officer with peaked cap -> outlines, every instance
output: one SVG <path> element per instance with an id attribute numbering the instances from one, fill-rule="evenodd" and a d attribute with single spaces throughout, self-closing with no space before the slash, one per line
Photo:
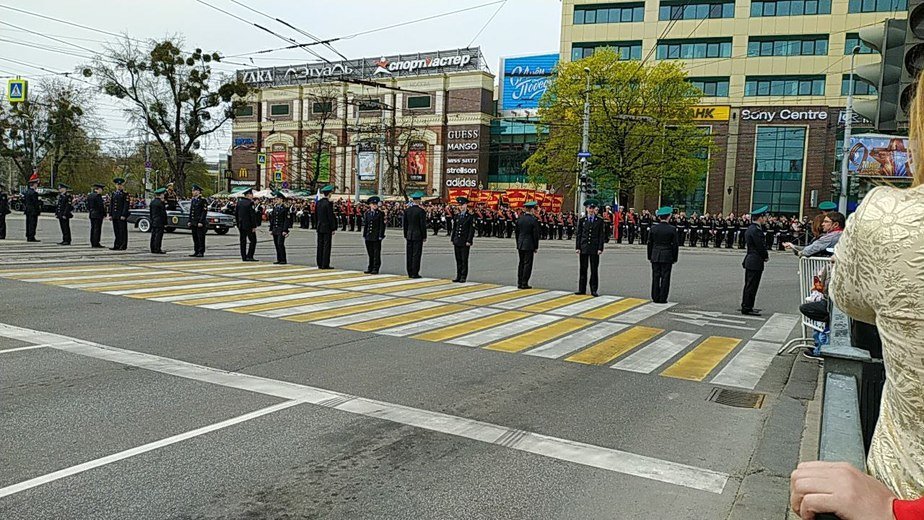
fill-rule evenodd
<path id="1" fill-rule="evenodd" d="M 110 250 L 127 250 L 128 234 L 127 221 L 130 211 L 128 198 L 123 190 L 123 186 L 125 182 L 123 178 L 116 178 L 112 180 L 116 186 L 116 190 L 110 194 L 109 207 L 109 217 L 112 221 L 115 238 L 113 247 Z"/>
<path id="2" fill-rule="evenodd" d="M 0 240 L 6 239 L 6 215 L 10 213 L 8 196 L 6 192 L 6 189 L 3 184 L 0 184 Z"/>
<path id="3" fill-rule="evenodd" d="M 651 298 L 654 303 L 667 303 L 670 286 L 671 273 L 673 264 L 677 262 L 679 254 L 679 236 L 676 228 L 669 223 L 673 211 L 672 207 L 661 207 L 656 212 L 657 223 L 649 229 L 647 244 L 647 255 L 652 267 L 652 281 Z"/>
<path id="4" fill-rule="evenodd" d="M 253 203 L 253 188 L 248 188 L 239 194 L 242 196 L 237 199 L 235 210 L 235 223 L 238 229 L 239 235 L 239 242 L 242 261 L 247 262 L 253 262 L 257 260 L 254 257 L 257 243 L 256 230 L 260 223 L 260 218 Z"/>
<path id="5" fill-rule="evenodd" d="M 190 212 L 188 225 L 192 232 L 194 247 L 194 253 L 189 257 L 204 257 L 206 246 L 205 239 L 208 224 L 207 207 L 205 199 L 201 197 L 202 188 L 198 184 L 193 184 L 191 188 L 193 197 L 190 201 Z"/>
<path id="6" fill-rule="evenodd" d="M 455 198 L 460 207 L 460 211 L 453 218 L 453 228 L 450 237 L 453 245 L 457 271 L 456 277 L 451 281 L 461 283 L 466 282 L 468 273 L 468 263 L 470 250 L 475 234 L 475 226 L 474 217 L 468 210 L 468 205 L 469 201 L 465 196 Z"/>
<path id="7" fill-rule="evenodd" d="M 337 229 L 337 221 L 333 206 L 329 198 L 335 187 L 331 185 L 327 185 L 320 189 L 322 195 L 316 203 L 315 213 L 316 215 L 317 248 L 316 261 L 318 269 L 331 269 L 330 260 L 332 245 L 332 238 Z"/>
<path id="8" fill-rule="evenodd" d="M 26 222 L 26 238 L 28 242 L 40 242 L 35 237 L 37 230 L 38 219 L 41 212 L 41 205 L 36 188 L 40 181 L 39 177 L 37 173 L 33 173 L 28 182 L 28 188 L 23 194 L 22 201 Z"/>
<path id="9" fill-rule="evenodd" d="M 424 194 L 419 191 L 411 195 L 411 200 L 404 212 L 403 225 L 403 231 L 406 242 L 406 265 L 408 277 L 413 279 L 420 278 L 420 270 L 423 248 L 423 244 L 427 239 L 427 213 L 419 204 Z"/>
<path id="10" fill-rule="evenodd" d="M 766 241 L 762 227 L 766 220 L 767 206 L 763 206 L 751 212 L 751 223 L 745 234 L 745 242 L 747 251 L 742 265 L 745 270 L 745 281 L 740 312 L 745 315 L 760 316 L 760 309 L 755 309 L 754 305 L 765 263 L 769 261 L 769 256 Z"/>
<path id="11" fill-rule="evenodd" d="M 599 258 L 603 251 L 606 237 L 606 229 L 604 219 L 597 215 L 598 204 L 596 200 L 590 199 L 584 202 L 585 210 L 585 215 L 579 219 L 576 235 L 576 251 L 580 259 L 580 265 L 578 290 L 575 294 L 581 295 L 586 294 L 588 279 L 587 272 L 590 267 L 590 277 L 589 281 L 591 296 L 598 297 L 599 273 Z"/>
<path id="12" fill-rule="evenodd" d="M 286 203 L 286 198 L 285 194 L 278 190 L 274 192 L 275 202 L 269 217 L 269 229 L 273 238 L 276 254 L 276 260 L 274 264 L 279 265 L 283 265 L 287 264 L 287 258 L 285 242 L 292 226 L 292 215 Z"/>
<path id="13" fill-rule="evenodd" d="M 540 228 L 539 222 L 533 213 L 537 205 L 536 201 L 531 200 L 524 203 L 524 213 L 517 219 L 515 228 L 516 244 L 519 258 L 518 269 L 518 289 L 531 289 L 529 282 L 532 272 L 534 257 L 539 248 Z"/>
<path id="14" fill-rule="evenodd" d="M 167 254 L 162 248 L 162 243 L 167 220 L 167 212 L 165 198 L 167 189 L 162 187 L 153 192 L 154 196 L 149 206 L 149 217 L 151 229 L 150 250 L 151 254 Z"/>
<path id="15" fill-rule="evenodd" d="M 103 221 L 106 217 L 106 207 L 102 195 L 102 191 L 105 186 L 99 183 L 94 183 L 91 191 L 86 200 L 86 204 L 88 212 L 88 217 L 90 221 L 90 244 L 91 248 L 104 248 L 101 244 L 101 234 Z"/>
<path id="16" fill-rule="evenodd" d="M 59 221 L 60 228 L 62 233 L 62 240 L 57 245 L 71 245 L 71 233 L 69 221 L 73 216 L 72 196 L 67 192 L 71 187 L 63 183 L 58 184 L 59 195 L 56 203 L 55 216 Z"/>
<path id="17" fill-rule="evenodd" d="M 363 226 L 362 233 L 368 257 L 368 266 L 364 273 L 367 274 L 379 274 L 379 270 L 381 266 L 381 252 L 382 242 L 385 236 L 385 224 L 384 213 L 380 210 L 378 206 L 381 200 L 378 196 L 371 196 L 367 201 L 368 208 L 363 217 Z"/>

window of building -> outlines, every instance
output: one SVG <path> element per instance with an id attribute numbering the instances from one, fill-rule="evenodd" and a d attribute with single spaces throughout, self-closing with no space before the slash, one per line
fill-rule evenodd
<path id="1" fill-rule="evenodd" d="M 831 0 L 754 0 L 751 5 L 751 17 L 758 17 L 791 16 L 808 15 L 831 14 Z"/>
<path id="2" fill-rule="evenodd" d="M 848 13 L 884 12 L 903 11 L 907 10 L 907 0 L 848 0 Z"/>
<path id="3" fill-rule="evenodd" d="M 748 57 L 767 56 L 791 56 L 828 55 L 828 35 L 795 35 L 793 36 L 772 36 L 750 37 L 748 44 Z"/>
<path id="4" fill-rule="evenodd" d="M 431 106 L 431 97 L 428 95 L 424 96 L 409 96 L 407 99 L 407 105 L 409 109 L 429 109 Z"/>
<path id="5" fill-rule="evenodd" d="M 825 89 L 825 76 L 772 76 L 747 76 L 745 83 L 745 97 L 788 96 L 823 96 Z"/>
<path id="6" fill-rule="evenodd" d="M 867 43 L 860 41 L 858 33 L 847 33 L 845 39 L 845 46 L 844 55 L 850 55 L 856 46 L 860 46 L 859 54 L 873 54 L 879 52 L 865 44 Z"/>
<path id="7" fill-rule="evenodd" d="M 596 5 L 589 5 L 585 6 L 579 5 L 575 6 L 574 15 L 574 24 L 578 25 L 585 24 L 619 23 L 636 22 L 641 22 L 644 18 L 644 2 L 634 2 L 632 3 L 624 3 Z"/>
<path id="8" fill-rule="evenodd" d="M 729 77 L 700 77 L 702 78 L 693 77 L 686 80 L 701 91 L 703 96 L 708 97 L 727 97 L 729 93 Z"/>
<path id="9" fill-rule="evenodd" d="M 320 102 L 312 102 L 312 113 L 317 114 L 328 114 L 333 112 L 333 101 L 322 101 Z"/>
<path id="10" fill-rule="evenodd" d="M 682 40 L 660 40 L 657 47 L 657 59 L 661 60 L 670 59 L 683 59 L 720 58 L 731 57 L 732 43 L 731 37 L 724 39 Z"/>
<path id="11" fill-rule="evenodd" d="M 619 56 L 620 60 L 641 60 L 642 48 L 642 41 L 614 41 L 611 42 L 576 43 L 572 45 L 572 61 L 577 61 L 586 57 L 593 55 L 594 51 L 598 49 L 609 48 L 613 49 Z"/>
<path id="12" fill-rule="evenodd" d="M 290 111 L 290 106 L 287 104 L 274 104 L 270 106 L 270 115 L 275 116 L 284 116 L 289 115 Z"/>
<path id="13" fill-rule="evenodd" d="M 245 105 L 235 110 L 235 117 L 248 117 L 254 115 L 254 105 Z"/>
<path id="14" fill-rule="evenodd" d="M 726 0 L 692 0 L 688 1 L 678 0 L 665 0 L 660 3 L 659 10 L 659 20 L 663 21 L 678 20 L 689 20 L 713 18 L 734 18 L 734 2 Z"/>
<path id="15" fill-rule="evenodd" d="M 537 149 L 541 130 L 534 124 L 516 121 L 494 120 L 491 124 L 488 183 L 504 183 L 527 182 L 527 172 L 523 164 Z"/>
<path id="16" fill-rule="evenodd" d="M 754 207 L 768 205 L 770 213 L 800 214 L 801 206 L 806 132 L 806 128 L 790 127 L 760 126 L 757 130 L 755 149 L 755 160 L 754 181 L 752 193 Z"/>
<path id="17" fill-rule="evenodd" d="M 361 99 L 358 103 L 358 108 L 360 112 L 377 111 L 381 111 L 383 107 L 382 103 L 377 99 Z"/>
<path id="18" fill-rule="evenodd" d="M 854 78 L 854 95 L 877 95 L 877 87 L 859 79 L 856 75 Z M 842 77 L 841 96 L 847 96 L 849 91 L 850 75 L 845 73 Z"/>

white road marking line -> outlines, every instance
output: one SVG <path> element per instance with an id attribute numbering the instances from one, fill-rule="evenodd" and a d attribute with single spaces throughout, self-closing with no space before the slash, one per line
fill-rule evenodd
<path id="1" fill-rule="evenodd" d="M 493 309 L 485 307 L 480 307 L 460 312 L 429 319 L 418 323 L 412 323 L 381 330 L 376 333 L 379 334 L 398 337 L 403 337 L 425 332 L 445 326 L 451 325 L 496 314 L 502 312 L 498 309 Z"/>
<path id="2" fill-rule="evenodd" d="M 749 340 L 745 345 L 719 373 L 711 380 L 711 384 L 739 387 L 751 389 L 755 388 L 760 379 L 776 356 L 781 343 L 770 343 L 761 341 Z"/>
<path id="3" fill-rule="evenodd" d="M 623 451 L 535 433 L 457 416 L 370 399 L 310 386 L 211 368 L 182 361 L 78 340 L 76 345 L 60 349 L 68 352 L 193 380 L 200 381 L 277 397 L 287 401 L 249 414 L 201 429 L 203 433 L 229 425 L 225 423 L 280 410 L 304 402 L 328 408 L 482 442 L 497 446 L 614 472 L 717 494 L 722 494 L 730 475 L 719 472 Z M 66 340 L 71 338 L 0 324 L 0 336 L 35 337 L 54 336 Z M 19 489 L 22 483 L 2 489 L 3 496 L 44 483 L 47 476 L 29 481 L 33 485 Z M 151 449 L 153 443 L 111 456 L 117 461 Z M 177 443 L 190 432 L 157 442 Z M 61 478 L 74 473 L 63 473 L 55 476 Z"/>
<path id="4" fill-rule="evenodd" d="M 448 342 L 452 344 L 475 347 L 498 341 L 523 332 L 561 320 L 561 317 L 543 314 L 537 314 L 518 320 L 454 339 Z"/>
<path id="5" fill-rule="evenodd" d="M 195 272 L 208 273 L 216 273 L 226 271 L 236 274 L 253 274 L 262 273 L 271 274 L 275 273 L 282 274 L 287 274 L 293 271 L 308 271 L 317 270 L 317 267 L 270 267 L 266 265 L 249 265 L 242 263 L 234 266 L 217 267 L 195 268 Z"/>
<path id="6" fill-rule="evenodd" d="M 781 344 L 786 342 L 792 330 L 799 322 L 799 317 L 788 314 L 774 313 L 750 339 L 755 340 L 780 343 Z"/>
<path id="7" fill-rule="evenodd" d="M 146 269 L 139 267 L 119 267 L 115 266 L 109 267 L 92 267 L 88 266 L 74 268 L 47 270 L 40 269 L 36 270 L 20 270 L 9 272 L 0 272 L 0 277 L 10 277 L 36 275 L 75 274 L 82 274 L 96 272 L 128 271 L 132 270 L 137 271 L 142 271 Z"/>
<path id="8" fill-rule="evenodd" d="M 394 316 L 427 309 L 443 305 L 441 303 L 433 301 L 422 301 L 374 311 L 369 311 L 361 313 L 312 322 L 312 324 L 331 327 L 338 327 L 383 318 Z"/>
<path id="9" fill-rule="evenodd" d="M 524 353 L 528 355 L 553 359 L 558 358 L 596 343 L 603 339 L 619 332 L 629 326 L 625 324 L 604 322 L 600 322 L 577 332 L 563 337 L 533 349 Z"/>
<path id="10" fill-rule="evenodd" d="M 270 318 L 277 318 L 331 309 L 339 307 L 369 303 L 391 299 L 390 297 L 382 295 L 364 295 L 364 296 L 305 305 L 296 306 L 253 313 L 251 315 Z"/>
<path id="11" fill-rule="evenodd" d="M 604 295 L 595 298 L 591 298 L 548 311 L 549 313 L 564 316 L 574 316 L 623 299 L 620 297 Z"/>
<path id="12" fill-rule="evenodd" d="M 78 344 L 74 341 L 69 340 L 65 341 L 62 341 L 51 343 L 38 344 L 20 347 L 11 348 L 3 350 L 0 350 L 0 354 L 16 352 L 43 348 L 68 346 Z"/>
<path id="13" fill-rule="evenodd" d="M 372 289 L 378 289 L 390 287 L 396 287 L 404 285 L 412 285 L 435 280 L 431 278 L 420 278 L 418 279 L 411 279 L 392 281 L 374 284 L 370 284 L 352 287 L 348 288 L 353 291 L 362 291 Z"/>
<path id="14" fill-rule="evenodd" d="M 258 298 L 254 298 L 229 302 L 223 302 L 212 304 L 199 305 L 198 307 L 207 309 L 220 310 L 242 307 L 252 305 L 301 299 L 310 296 L 323 296 L 346 292 L 341 290 L 329 289 L 318 291 L 306 291 L 302 293 L 298 293 Z"/>
<path id="15" fill-rule="evenodd" d="M 84 280 L 109 279 L 122 278 L 143 275 L 176 274 L 175 271 L 159 270 L 148 270 L 146 271 L 136 271 L 125 273 L 88 275 L 74 276 L 68 276 L 45 278 L 37 278 L 19 279 L 19 281 L 28 282 L 46 283 L 73 280 L 73 281 Z"/>
<path id="16" fill-rule="evenodd" d="M 658 303 L 648 303 L 641 306 L 610 318 L 610 321 L 634 324 L 654 316 L 659 313 L 676 305 L 676 303 L 656 304 Z"/>
<path id="17" fill-rule="evenodd" d="M 458 283 L 451 285 L 438 285 L 427 287 L 411 289 L 395 292 L 389 292 L 393 296 L 402 297 L 422 295 L 446 290 L 461 287 L 471 286 L 480 284 L 473 282 L 468 282 L 464 283 Z"/>
<path id="18" fill-rule="evenodd" d="M 611 367 L 617 369 L 641 373 L 650 373 L 665 363 L 695 342 L 702 336 L 698 334 L 678 331 L 671 331 L 644 347 L 635 351 Z"/>
<path id="19" fill-rule="evenodd" d="M 157 278 L 142 280 L 133 280 L 111 281 L 73 284 L 62 284 L 61 287 L 76 289 L 82 289 L 104 287 L 112 287 L 171 282 L 208 279 L 214 278 L 209 275 L 191 275 L 165 278 Z"/>
<path id="20" fill-rule="evenodd" d="M 191 289 L 209 287 L 217 287 L 245 283 L 253 283 L 253 281 L 243 280 L 227 280 L 229 281 L 211 282 L 164 287 L 143 288 L 109 291 L 102 292 L 102 294 L 115 295 L 127 295 L 142 294 L 166 291 Z"/>
<path id="21" fill-rule="evenodd" d="M 519 290 L 518 288 L 507 286 L 501 286 L 503 287 L 498 287 L 450 296 L 442 298 L 439 298 L 439 301 L 451 303 L 463 302 L 491 296 L 513 292 Z"/>
<path id="22" fill-rule="evenodd" d="M 227 296 L 245 294 L 254 294 L 259 292 L 275 290 L 299 288 L 301 286 L 293 285 L 288 285 L 283 284 L 279 285 L 256 287 L 248 287 L 230 290 L 180 295 L 149 298 L 148 301 L 165 302 L 180 302 L 197 299 L 223 296 Z"/>
<path id="23" fill-rule="evenodd" d="M 156 441 L 51 473 L 12 485 L 0 489 L 0 498 L 4 497 L 90 470 L 183 441 L 276 412 L 303 403 L 297 400 L 290 400 L 227 420 Z"/>
<path id="24" fill-rule="evenodd" d="M 367 275 L 365 276 L 359 276 L 353 277 L 319 281 L 311 282 L 302 282 L 303 285 L 312 286 L 322 286 L 333 285 L 343 283 L 349 283 L 376 279 L 380 279 L 381 275 Z"/>
<path id="25" fill-rule="evenodd" d="M 569 292 L 563 291 L 547 291 L 547 292 L 536 294 L 513 300 L 491 304 L 491 306 L 509 310 L 519 308 L 553 299 L 570 294 Z"/>
<path id="26" fill-rule="evenodd" d="M 330 271 L 326 270 L 323 272 L 308 274 L 299 274 L 268 278 L 264 278 L 265 281 L 279 282 L 283 282 L 294 279 L 301 279 L 303 278 L 308 279 L 317 278 L 341 274 L 349 274 L 358 273 L 358 271 Z"/>

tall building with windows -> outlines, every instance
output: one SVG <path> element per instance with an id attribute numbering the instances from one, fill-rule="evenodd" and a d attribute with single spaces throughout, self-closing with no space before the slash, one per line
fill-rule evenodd
<path id="1" fill-rule="evenodd" d="M 649 0 L 641 1 L 562 0 L 561 59 L 574 61 L 592 55 L 597 48 L 613 47 L 624 60 L 679 60 L 688 72 L 688 79 L 703 92 L 702 107 L 696 119 L 714 135 L 716 145 L 709 155 L 709 168 L 702 181 L 702 196 L 679 202 L 662 193 L 657 201 L 636 198 L 635 204 L 676 203 L 688 211 L 738 213 L 766 203 L 775 214 L 811 214 L 818 201 L 830 199 L 830 174 L 839 168 L 839 153 L 849 81 L 852 48 L 860 45 L 858 31 L 889 18 L 907 18 L 907 0 Z M 856 60 L 857 67 L 880 61 L 875 51 L 862 45 Z M 875 88 L 857 80 L 854 93 L 858 99 L 876 95 Z M 855 128 L 863 129 L 870 122 L 854 119 Z"/>

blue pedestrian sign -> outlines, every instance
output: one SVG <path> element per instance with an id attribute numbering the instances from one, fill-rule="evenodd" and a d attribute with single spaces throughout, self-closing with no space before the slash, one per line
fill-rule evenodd
<path id="1" fill-rule="evenodd" d="M 257 156 L 257 163 L 261 165 L 267 164 L 266 163 L 266 154 L 264 153 L 259 153 Z"/>
<path id="2" fill-rule="evenodd" d="M 14 103 L 25 102 L 27 97 L 27 92 L 28 84 L 27 80 L 17 78 L 9 80 L 8 84 L 7 97 L 9 102 Z"/>
<path id="3" fill-rule="evenodd" d="M 578 158 L 590 158 L 592 154 L 589 152 L 578 152 L 577 155 Z"/>

